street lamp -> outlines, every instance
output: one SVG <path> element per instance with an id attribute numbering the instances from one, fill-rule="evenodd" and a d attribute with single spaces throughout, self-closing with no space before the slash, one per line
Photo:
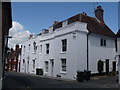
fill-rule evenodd
<path id="1" fill-rule="evenodd" d="M 12 36 L 5 36 L 5 38 L 12 38 Z"/>

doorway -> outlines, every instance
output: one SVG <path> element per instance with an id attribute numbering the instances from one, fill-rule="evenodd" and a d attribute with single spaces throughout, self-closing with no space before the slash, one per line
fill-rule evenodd
<path id="1" fill-rule="evenodd" d="M 50 59 L 50 70 L 51 76 L 53 76 L 54 68 L 54 59 Z"/>
<path id="2" fill-rule="evenodd" d="M 113 61 L 112 65 L 113 63 L 113 70 L 111 71 L 116 72 L 116 61 Z"/>
<path id="3" fill-rule="evenodd" d="M 109 59 L 106 59 L 106 74 L 109 74 Z"/>

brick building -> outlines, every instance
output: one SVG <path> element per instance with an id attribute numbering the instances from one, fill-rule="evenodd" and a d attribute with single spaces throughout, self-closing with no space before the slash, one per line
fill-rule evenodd
<path id="1" fill-rule="evenodd" d="M 6 63 L 7 67 L 7 71 L 12 71 L 17 72 L 18 64 L 18 60 L 19 62 L 21 52 L 21 48 L 19 48 L 19 45 L 16 45 L 15 50 L 14 50 L 11 48 L 10 52 L 8 52 L 7 62 Z"/>

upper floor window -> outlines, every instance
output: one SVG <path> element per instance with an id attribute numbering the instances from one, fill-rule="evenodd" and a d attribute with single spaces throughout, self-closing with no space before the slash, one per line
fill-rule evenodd
<path id="1" fill-rule="evenodd" d="M 34 52 L 36 52 L 37 49 L 36 42 L 33 43 L 34 48 Z"/>
<path id="2" fill-rule="evenodd" d="M 25 52 L 25 47 L 24 45 L 23 52 L 24 54 Z"/>
<path id="3" fill-rule="evenodd" d="M 62 45 L 62 52 L 66 52 L 67 50 L 67 39 L 63 39 L 62 41 L 61 39 Z"/>
<path id="4" fill-rule="evenodd" d="M 40 53 L 42 53 L 42 45 L 40 45 Z"/>
<path id="5" fill-rule="evenodd" d="M 30 50 L 30 43 L 29 45 L 29 52 Z"/>
<path id="6" fill-rule="evenodd" d="M 46 44 L 46 54 L 49 54 L 49 44 Z"/>
<path id="7" fill-rule="evenodd" d="M 100 39 L 100 46 L 106 46 L 106 40 L 104 39 Z"/>

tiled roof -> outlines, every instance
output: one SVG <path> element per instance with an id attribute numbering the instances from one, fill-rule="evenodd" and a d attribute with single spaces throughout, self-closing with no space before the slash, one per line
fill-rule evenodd
<path id="1" fill-rule="evenodd" d="M 70 19 L 66 19 L 68 20 L 68 24 L 78 21 L 82 22 L 87 23 L 87 29 L 90 31 L 88 32 L 99 34 L 106 36 L 113 37 L 115 37 L 115 34 L 114 33 L 105 23 L 101 22 L 96 18 L 92 17 L 82 14 L 78 14 L 74 16 L 69 18 Z M 64 21 L 60 22 L 54 26 L 54 29 L 62 27 L 61 23 L 63 22 Z"/>
<path id="2" fill-rule="evenodd" d="M 87 23 L 87 28 L 91 33 L 95 33 L 107 36 L 114 37 L 115 37 L 115 34 L 114 33 L 105 23 L 101 22 L 97 19 L 93 17 L 90 17 L 86 15 L 81 14 L 81 22 L 83 22 Z"/>
<path id="3" fill-rule="evenodd" d="M 116 35 L 118 37 L 120 37 L 120 28 Z"/>

